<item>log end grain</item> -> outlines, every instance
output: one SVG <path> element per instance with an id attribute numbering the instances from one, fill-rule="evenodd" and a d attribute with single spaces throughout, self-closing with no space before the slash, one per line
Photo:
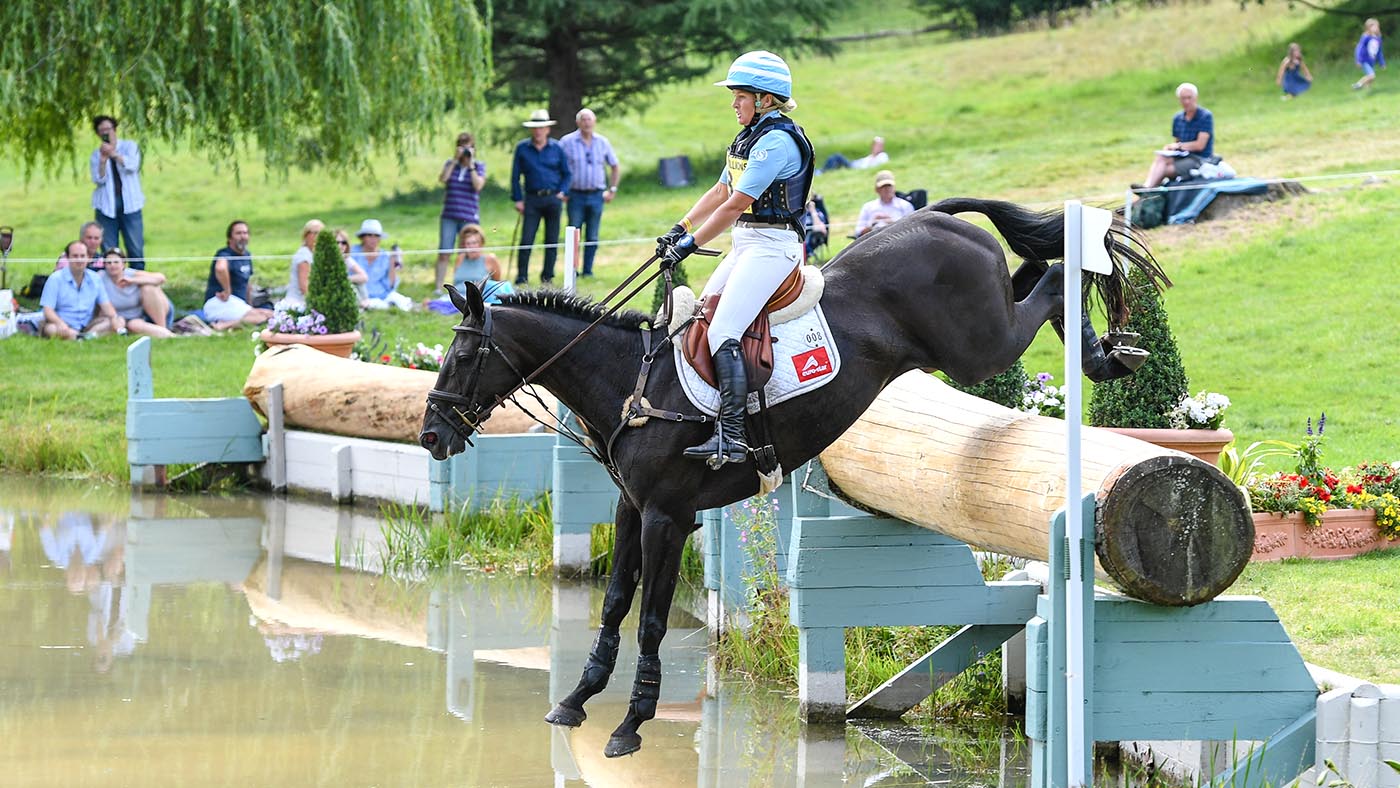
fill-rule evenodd
<path id="1" fill-rule="evenodd" d="M 1096 551 L 1103 568 L 1129 595 L 1147 602 L 1169 606 L 1190 606 L 1209 601 L 1230 587 L 1249 561 L 1254 543 L 1253 521 L 1243 493 L 1217 468 L 1192 457 L 1165 455 L 1144 460 L 1123 468 L 1100 493 L 1096 513 Z"/>

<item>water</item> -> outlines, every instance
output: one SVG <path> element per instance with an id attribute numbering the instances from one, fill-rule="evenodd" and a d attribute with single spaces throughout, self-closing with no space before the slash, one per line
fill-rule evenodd
<path id="1" fill-rule="evenodd" d="M 693 614 L 703 599 L 692 590 L 678 600 L 663 652 L 665 675 L 659 717 L 642 727 L 643 749 L 635 756 L 609 761 L 600 755 L 608 735 L 624 715 L 635 659 L 635 629 L 627 634 L 613 686 L 588 704 L 589 721 L 574 731 L 552 728 L 541 717 L 578 680 L 599 614 L 601 586 L 480 572 L 433 583 L 401 583 L 376 574 L 379 531 L 373 512 L 256 496 L 132 496 L 123 488 L 0 476 L 0 783 L 4 785 L 395 785 L 540 786 L 925 785 L 1008 786 L 1026 783 L 1026 747 L 997 729 L 975 734 L 952 728 L 917 729 L 904 725 L 803 727 L 791 698 L 720 679 L 707 669 L 707 634 Z"/>

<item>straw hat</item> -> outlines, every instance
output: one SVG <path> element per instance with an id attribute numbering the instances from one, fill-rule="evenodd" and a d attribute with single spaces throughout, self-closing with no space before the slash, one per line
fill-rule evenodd
<path id="1" fill-rule="evenodd" d="M 532 112 L 529 120 L 521 124 L 525 127 L 532 128 L 554 126 L 557 122 L 549 118 L 549 113 L 547 109 L 539 109 Z"/>
<path id="2" fill-rule="evenodd" d="M 881 170 L 876 174 L 875 183 L 875 187 L 879 188 L 885 185 L 895 185 L 895 179 L 891 170 Z"/>

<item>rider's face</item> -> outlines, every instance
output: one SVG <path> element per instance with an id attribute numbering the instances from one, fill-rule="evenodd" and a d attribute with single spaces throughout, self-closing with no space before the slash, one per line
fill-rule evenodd
<path id="1" fill-rule="evenodd" d="M 754 119 L 756 98 L 755 94 L 742 90 L 734 89 L 733 94 L 733 100 L 731 104 L 739 125 L 747 127 Z"/>

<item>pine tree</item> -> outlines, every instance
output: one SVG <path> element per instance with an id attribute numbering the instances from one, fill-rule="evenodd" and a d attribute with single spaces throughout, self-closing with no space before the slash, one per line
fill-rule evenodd
<path id="1" fill-rule="evenodd" d="M 319 234 L 308 279 L 306 301 L 308 308 L 324 315 L 327 333 L 343 333 L 355 330 L 359 320 L 359 311 L 354 290 L 348 278 L 344 259 L 332 233 L 327 230 Z"/>
<path id="2" fill-rule="evenodd" d="M 1130 283 L 1138 294 L 1127 329 L 1140 333 L 1139 346 L 1152 354 L 1134 375 L 1094 385 L 1089 407 L 1090 422 L 1093 426 L 1135 428 L 1171 428 L 1169 413 L 1188 393 L 1188 381 L 1160 294 L 1140 273 L 1135 270 L 1130 273 Z"/>

